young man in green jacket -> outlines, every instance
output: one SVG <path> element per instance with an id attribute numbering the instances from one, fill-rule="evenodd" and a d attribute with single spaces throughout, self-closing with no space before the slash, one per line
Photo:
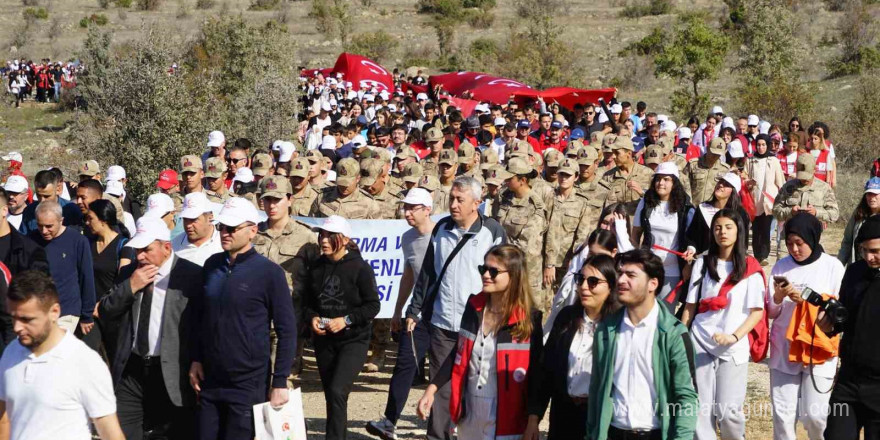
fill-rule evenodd
<path id="1" fill-rule="evenodd" d="M 655 296 L 664 280 L 663 261 L 648 250 L 636 249 L 618 256 L 618 292 L 623 308 L 600 323 L 594 338 L 593 370 L 588 403 L 587 434 L 590 440 L 619 440 L 633 438 L 656 440 L 689 440 L 693 439 L 698 409 L 698 399 L 693 380 L 693 346 L 686 327 L 658 302 Z"/>

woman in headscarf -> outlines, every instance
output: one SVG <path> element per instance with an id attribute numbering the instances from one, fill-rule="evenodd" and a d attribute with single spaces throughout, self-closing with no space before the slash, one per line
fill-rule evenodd
<path id="1" fill-rule="evenodd" d="M 812 367 L 799 362 L 789 362 L 791 340 L 787 337 L 797 306 L 804 301 L 801 296 L 802 291 L 808 287 L 816 292 L 837 297 L 845 269 L 835 257 L 825 254 L 820 242 L 822 224 L 815 216 L 802 211 L 785 223 L 785 242 L 790 255 L 776 262 L 771 272 L 772 280 L 769 284 L 768 318 L 773 319 L 770 332 L 771 350 L 769 359 L 774 438 L 778 440 L 796 439 L 796 423 L 799 418 L 811 440 L 822 439 L 826 424 L 830 392 L 838 361 L 836 356 Z M 813 308 L 817 306 L 804 305 Z"/>
<path id="2" fill-rule="evenodd" d="M 785 183 L 785 178 L 779 161 L 770 147 L 772 143 L 771 137 L 766 134 L 759 134 L 756 139 L 756 149 L 754 155 L 747 162 L 747 173 L 751 178 L 745 183 L 750 192 L 755 204 L 756 215 L 752 224 L 752 245 L 755 258 L 760 261 L 762 266 L 766 266 L 770 250 L 770 235 L 773 218 L 772 212 L 774 201 L 780 189 Z"/>

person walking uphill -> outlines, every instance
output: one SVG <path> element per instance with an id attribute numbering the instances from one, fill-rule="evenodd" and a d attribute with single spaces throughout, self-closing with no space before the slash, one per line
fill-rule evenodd
<path id="1" fill-rule="evenodd" d="M 273 407 L 280 407 L 288 401 L 287 379 L 296 351 L 296 326 L 294 310 L 283 269 L 255 251 L 252 244 L 260 219 L 256 208 L 249 200 L 239 197 L 228 199 L 217 217 L 224 252 L 211 256 L 204 264 L 204 295 L 190 299 L 195 310 L 193 326 L 195 337 L 191 345 L 193 361 L 189 373 L 190 383 L 198 395 L 200 403 L 197 424 L 200 440 L 249 440 L 254 438 L 253 405 L 265 402 L 267 397 Z M 274 324 L 278 348 L 270 381 L 270 324 Z"/>
<path id="2" fill-rule="evenodd" d="M 346 439 L 347 403 L 349 394 L 365 360 L 371 335 L 371 322 L 381 309 L 377 286 L 373 270 L 362 258 L 356 244 L 351 240 L 352 232 L 349 223 L 342 217 L 334 215 L 325 219 L 321 225 L 314 228 L 318 231 L 322 255 L 310 269 L 305 294 L 305 317 L 309 323 L 314 336 L 315 355 L 326 401 L 326 440 Z"/>

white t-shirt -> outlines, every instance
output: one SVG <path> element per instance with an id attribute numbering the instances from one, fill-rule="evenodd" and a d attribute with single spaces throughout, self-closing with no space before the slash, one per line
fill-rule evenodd
<path id="1" fill-rule="evenodd" d="M 712 339 L 715 333 L 732 334 L 744 323 L 752 308 L 763 308 L 766 288 L 761 273 L 756 273 L 737 283 L 728 293 L 728 307 L 715 311 L 708 311 L 696 314 L 690 333 L 695 343 L 714 356 L 727 361 L 733 360 L 737 366 L 749 360 L 749 344 L 747 335 L 730 346 L 720 346 Z M 704 265 L 704 256 L 695 261 L 686 303 L 699 305 L 697 298 L 699 289 L 702 288 L 701 300 L 719 296 L 722 285 L 733 270 L 733 262 L 719 261 L 716 267 L 720 281 L 715 281 L 706 273 L 701 282 L 698 281 Z"/>
<path id="2" fill-rule="evenodd" d="M 679 231 L 678 218 L 678 214 L 669 212 L 668 202 L 664 201 L 660 201 L 658 205 L 652 211 L 649 219 L 653 244 L 669 249 L 675 249 L 680 239 L 680 235 L 685 231 Z M 664 275 L 678 277 L 680 276 L 680 268 L 678 262 L 678 257 L 674 254 L 661 250 L 655 249 L 651 249 L 652 252 L 663 260 L 664 270 Z M 633 220 L 633 227 L 642 227 L 641 220 L 642 211 L 644 208 L 644 198 L 642 198 L 637 206 Z M 688 211 L 686 224 L 690 226 L 694 213 L 693 209 Z"/>
<path id="3" fill-rule="evenodd" d="M 16 214 L 11 214 L 11 213 L 7 216 L 7 220 L 14 229 L 19 229 L 23 216 L 23 210 L 22 213 Z"/>
<path id="4" fill-rule="evenodd" d="M 172 239 L 172 248 L 175 254 L 179 257 L 194 263 L 202 267 L 206 260 L 211 256 L 217 253 L 223 252 L 219 230 L 214 230 L 211 238 L 200 246 L 196 246 L 190 243 L 186 234 L 180 234 Z"/>
<path id="5" fill-rule="evenodd" d="M 775 304 L 773 298 L 775 287 L 772 276 L 785 276 L 797 291 L 802 291 L 806 286 L 817 292 L 838 296 L 843 275 L 845 271 L 844 267 L 837 258 L 824 253 L 815 261 L 807 265 L 798 265 L 790 255 L 780 260 L 774 265 L 769 279 L 768 300 L 768 318 L 773 319 L 770 331 L 770 344 L 769 367 L 786 374 L 795 375 L 803 371 L 808 371 L 803 364 L 789 362 L 788 357 L 790 345 L 786 335 L 796 304 L 786 296 L 780 304 Z M 822 364 L 814 365 L 813 372 L 816 376 L 830 378 L 834 377 L 838 361 L 836 356 Z"/>
<path id="6" fill-rule="evenodd" d="M 17 340 L 7 346 L 0 361 L 0 400 L 6 401 L 6 411 L 10 418 L 12 439 L 36 439 L 91 440 L 89 420 L 116 413 L 116 403 L 110 372 L 98 354 L 67 331 L 61 341 L 52 349 L 37 358 Z"/>

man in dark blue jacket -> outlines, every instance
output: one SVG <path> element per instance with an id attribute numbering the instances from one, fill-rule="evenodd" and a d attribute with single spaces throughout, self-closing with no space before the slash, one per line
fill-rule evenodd
<path id="1" fill-rule="evenodd" d="M 199 438 L 203 440 L 250 440 L 255 436 L 252 406 L 268 400 L 273 407 L 282 407 L 288 400 L 287 376 L 291 368 L 296 350 L 296 320 L 283 268 L 255 252 L 252 245 L 260 218 L 255 206 L 245 198 L 233 197 L 226 202 L 218 217 L 223 252 L 211 256 L 204 264 L 205 289 L 202 298 L 195 298 L 197 315 L 194 325 L 193 360 L 188 376 L 201 402 L 198 416 Z M 274 325 L 277 341 L 277 350 L 274 366 L 270 371 L 270 324 Z"/>

